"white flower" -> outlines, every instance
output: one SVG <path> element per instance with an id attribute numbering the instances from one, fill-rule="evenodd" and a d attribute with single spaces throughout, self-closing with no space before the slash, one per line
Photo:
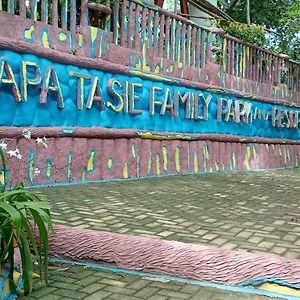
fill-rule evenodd
<path id="1" fill-rule="evenodd" d="M 29 129 L 25 129 L 22 131 L 22 135 L 27 139 L 31 139 L 31 131 L 27 130 Z"/>
<path id="2" fill-rule="evenodd" d="M 46 148 L 48 148 L 48 145 L 46 143 L 47 140 L 46 137 L 41 138 L 37 137 L 36 141 L 37 145 L 42 145 Z"/>
<path id="3" fill-rule="evenodd" d="M 7 145 L 3 140 L 0 144 L 0 148 L 3 150 L 7 150 Z"/>
<path id="4" fill-rule="evenodd" d="M 40 174 L 40 170 L 37 168 L 34 169 L 34 175 L 33 173 L 34 177 L 35 177 L 39 175 Z"/>
<path id="5" fill-rule="evenodd" d="M 7 155 L 8 153 L 10 157 L 16 157 L 18 159 L 22 159 L 22 155 L 21 155 L 19 150 L 17 147 L 15 150 L 11 150 L 7 151 Z"/>

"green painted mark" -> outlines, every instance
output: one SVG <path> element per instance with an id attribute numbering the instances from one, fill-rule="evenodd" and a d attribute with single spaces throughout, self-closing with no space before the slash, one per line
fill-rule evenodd
<path id="1" fill-rule="evenodd" d="M 45 174 L 47 179 L 50 179 L 52 175 L 53 162 L 52 161 L 50 158 L 47 158 L 46 163 Z"/>
<path id="2" fill-rule="evenodd" d="M 32 184 L 34 181 L 35 162 L 35 155 L 33 150 L 30 150 L 29 154 L 28 163 L 28 174 L 29 182 Z"/>

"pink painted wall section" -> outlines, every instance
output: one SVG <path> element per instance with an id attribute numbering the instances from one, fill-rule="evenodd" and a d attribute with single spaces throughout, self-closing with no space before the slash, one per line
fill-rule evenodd
<path id="1" fill-rule="evenodd" d="M 298 166 L 300 157 L 300 145 L 252 143 L 226 142 L 203 140 L 194 141 L 172 140 L 157 140 L 137 138 L 105 138 L 63 137 L 47 138 L 47 148 L 42 144 L 38 145 L 35 139 L 28 140 L 23 138 L 2 138 L 9 150 L 20 149 L 23 159 L 19 160 L 14 157 L 7 157 L 8 177 L 8 184 L 12 185 L 20 181 L 27 185 L 49 184 L 133 178 L 181 174 L 194 174 L 206 172 L 231 171 L 239 171 Z M 0 177 L 3 184 L 3 173 Z"/>

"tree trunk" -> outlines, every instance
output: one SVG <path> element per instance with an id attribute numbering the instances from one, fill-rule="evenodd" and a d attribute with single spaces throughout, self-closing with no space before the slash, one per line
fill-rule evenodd
<path id="1" fill-rule="evenodd" d="M 250 0 L 246 0 L 246 6 L 247 20 L 247 24 L 249 25 L 251 24 L 250 9 Z"/>

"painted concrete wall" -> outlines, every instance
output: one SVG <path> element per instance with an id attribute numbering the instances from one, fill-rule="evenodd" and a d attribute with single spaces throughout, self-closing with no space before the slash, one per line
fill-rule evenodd
<path id="1" fill-rule="evenodd" d="M 22 180 L 27 185 L 84 182 L 88 181 L 222 171 L 239 171 L 255 169 L 298 166 L 299 160 L 300 130 L 299 85 L 278 83 L 282 68 L 290 63 L 286 59 L 242 43 L 229 37 L 194 26 L 182 18 L 168 14 L 156 7 L 148 7 L 144 4 L 135 3 L 128 5 L 121 6 L 116 2 L 112 32 L 89 26 L 86 19 L 87 11 L 82 10 L 81 26 L 67 27 L 67 19 L 63 19 L 59 26 L 56 12 L 52 10 L 52 17 L 58 25 L 48 24 L 47 20 L 38 20 L 38 14 L 27 18 L 14 15 L 14 7 L 9 7 L 10 13 L 0 11 L 3 25 L 0 29 L 0 145 L 7 149 L 9 175 L 6 183 L 10 185 Z M 223 51 L 223 60 L 221 64 L 210 48 L 216 43 L 221 43 Z M 259 60 L 267 56 L 271 59 L 264 70 Z M 294 82 L 298 75 L 290 72 L 290 82 Z M 0 169 L 0 180 L 4 185 L 4 174 Z M 291 71 L 298 70 L 296 65 L 289 65 Z M 70 14 L 71 20 L 76 21 L 76 14 Z M 141 16 L 145 17 L 141 24 L 137 22 Z"/>

